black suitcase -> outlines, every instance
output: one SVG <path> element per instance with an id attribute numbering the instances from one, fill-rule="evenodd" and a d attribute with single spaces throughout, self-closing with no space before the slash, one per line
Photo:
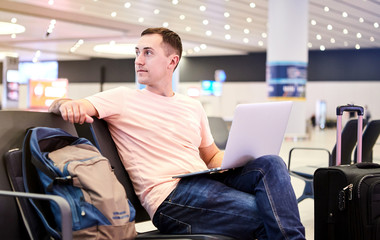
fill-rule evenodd
<path id="1" fill-rule="evenodd" d="M 351 105 L 341 106 L 337 108 L 337 155 L 336 164 L 340 165 L 341 122 L 341 118 L 344 111 L 352 111 L 358 113 L 358 129 L 357 164 L 331 167 L 317 169 L 314 174 L 314 217 L 315 215 L 314 232 L 315 240 L 340 239 L 364 239 L 362 240 L 380 239 L 380 165 L 373 163 L 361 163 L 361 143 L 363 115 L 364 111 L 362 107 Z"/>

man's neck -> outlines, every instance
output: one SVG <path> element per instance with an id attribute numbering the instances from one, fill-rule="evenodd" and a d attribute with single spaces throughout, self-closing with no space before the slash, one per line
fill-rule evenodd
<path id="1" fill-rule="evenodd" d="M 166 97 L 170 97 L 174 96 L 174 92 L 171 87 L 167 89 L 158 89 L 153 87 L 147 86 L 146 89 L 151 92 L 156 94 L 159 95 Z"/>

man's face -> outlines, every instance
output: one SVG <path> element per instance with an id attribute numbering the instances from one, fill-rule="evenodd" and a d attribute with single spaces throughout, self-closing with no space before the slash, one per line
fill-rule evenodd
<path id="1" fill-rule="evenodd" d="M 158 34 L 149 34 L 141 37 L 137 44 L 136 49 L 135 69 L 137 78 L 139 83 L 147 85 L 153 85 L 160 84 L 160 82 L 167 81 L 168 75 L 172 69 L 170 69 L 171 55 L 168 56 L 167 47 L 163 44 L 162 40 L 162 36 Z M 171 78 L 168 80 L 171 81 Z"/>

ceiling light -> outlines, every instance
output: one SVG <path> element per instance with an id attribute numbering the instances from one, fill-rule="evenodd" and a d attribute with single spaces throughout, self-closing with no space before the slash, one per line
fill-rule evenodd
<path id="1" fill-rule="evenodd" d="M 267 38 L 267 33 L 264 32 L 260 35 L 264 38 Z"/>
<path id="2" fill-rule="evenodd" d="M 312 47 L 312 43 L 308 42 L 307 46 L 310 48 Z"/>
<path id="3" fill-rule="evenodd" d="M 361 38 L 362 37 L 361 33 L 357 33 L 356 36 L 357 38 Z"/>
<path id="4" fill-rule="evenodd" d="M 263 46 L 264 45 L 263 41 L 259 41 L 258 44 L 259 46 Z"/>
<path id="5" fill-rule="evenodd" d="M 192 54 L 193 52 L 192 48 L 191 50 L 190 48 L 187 52 L 188 54 Z"/>
<path id="6" fill-rule="evenodd" d="M 139 17 L 138 20 L 138 22 L 142 23 L 143 21 L 144 23 L 144 18 L 143 17 Z"/>
<path id="7" fill-rule="evenodd" d="M 311 20 L 311 24 L 314 25 L 316 25 L 316 21 L 315 20 Z"/>
<path id="8" fill-rule="evenodd" d="M 344 18 L 348 17 L 348 16 L 347 12 L 343 12 L 342 14 L 342 18 L 343 16 Z"/>
<path id="9" fill-rule="evenodd" d="M 111 17 L 116 17 L 117 16 L 117 12 L 112 12 L 111 15 Z"/>
<path id="10" fill-rule="evenodd" d="M 328 24 L 330 25 L 327 25 L 327 29 L 330 30 L 331 30 L 333 29 L 332 25 Z"/>
<path id="11" fill-rule="evenodd" d="M 177 0 L 172 0 L 172 4 L 175 5 L 176 5 L 180 2 Z"/>
<path id="12" fill-rule="evenodd" d="M 360 45 L 358 44 L 356 44 L 355 47 L 358 51 L 360 49 Z"/>
<path id="13" fill-rule="evenodd" d="M 25 32 L 25 27 L 21 25 L 12 23 L 4 22 L 0 22 L 0 35 L 13 34 L 17 34 Z"/>
<path id="14" fill-rule="evenodd" d="M 212 35 L 212 31 L 208 30 L 207 30 L 205 34 L 208 36 L 211 36 Z"/>
<path id="15" fill-rule="evenodd" d="M 199 7 L 200 11 L 206 11 L 206 7 L 203 5 L 202 5 Z"/>
<path id="16" fill-rule="evenodd" d="M 364 21 L 364 20 L 361 16 L 359 19 L 360 24 L 361 23 L 365 22 Z"/>
<path id="17" fill-rule="evenodd" d="M 250 23 L 252 22 L 252 18 L 248 17 L 247 16 L 246 20 L 249 24 Z"/>
<path id="18" fill-rule="evenodd" d="M 375 39 L 372 35 L 370 38 L 371 43 L 372 42 L 376 41 L 375 40 Z"/>
<path id="19" fill-rule="evenodd" d="M 321 51 L 325 51 L 325 49 L 326 49 L 324 45 L 321 45 L 320 48 Z"/>
<path id="20" fill-rule="evenodd" d="M 331 43 L 335 43 L 335 39 L 333 38 L 331 38 L 330 41 Z"/>
<path id="21" fill-rule="evenodd" d="M 324 9 L 325 12 L 329 12 L 329 7 L 325 6 Z"/>
<path id="22" fill-rule="evenodd" d="M 206 44 L 201 44 L 200 46 L 202 50 L 203 48 L 203 50 L 207 48 L 207 45 Z"/>
<path id="23" fill-rule="evenodd" d="M 189 32 L 190 30 L 191 32 L 191 27 L 188 26 L 184 29 Z"/>
<path id="24" fill-rule="evenodd" d="M 203 19 L 203 24 L 206 25 L 208 25 L 209 22 L 206 18 L 204 21 Z"/>
<path id="25" fill-rule="evenodd" d="M 11 38 L 14 39 L 16 38 L 16 34 L 12 33 L 14 34 L 11 34 Z"/>
<path id="26" fill-rule="evenodd" d="M 130 2 L 126 2 L 124 5 L 125 8 L 130 8 L 131 7 L 131 3 Z"/>
<path id="27" fill-rule="evenodd" d="M 181 15 L 178 17 L 182 20 L 186 19 L 185 18 L 185 15 Z"/>
<path id="28" fill-rule="evenodd" d="M 317 40 L 321 40 L 322 38 L 320 34 L 317 34 L 316 37 Z"/>
<path id="29" fill-rule="evenodd" d="M 226 40 L 230 40 L 231 39 L 231 35 L 230 34 L 226 34 L 225 37 Z"/>
<path id="30" fill-rule="evenodd" d="M 11 19 L 11 23 L 16 23 L 17 22 L 17 18 L 12 17 L 14 18 Z"/>
<path id="31" fill-rule="evenodd" d="M 156 15 L 160 13 L 160 10 L 159 9 L 155 9 L 153 12 L 155 13 L 153 14 L 157 14 Z"/>
<path id="32" fill-rule="evenodd" d="M 252 2 L 251 4 L 250 2 L 250 7 L 253 8 L 257 7 L 256 6 L 256 4 Z"/>
<path id="33" fill-rule="evenodd" d="M 199 52 L 200 50 L 200 49 L 197 45 L 195 48 L 194 46 L 194 50 L 195 52 Z"/>
<path id="34" fill-rule="evenodd" d="M 249 39 L 247 38 L 243 38 L 243 42 L 245 43 L 249 43 Z"/>
<path id="35" fill-rule="evenodd" d="M 375 28 L 379 28 L 379 23 L 376 22 L 373 24 Z"/>
<path id="36" fill-rule="evenodd" d="M 231 29 L 230 28 L 230 25 L 226 24 L 225 26 L 224 24 L 224 29 L 227 30 Z"/>
<path id="37" fill-rule="evenodd" d="M 96 52 L 101 53 L 115 54 L 120 55 L 134 55 L 135 53 L 135 44 L 119 44 L 113 43 L 115 44 L 101 44 L 97 45 L 92 49 Z"/>
<path id="38" fill-rule="evenodd" d="M 346 34 L 348 34 L 348 30 L 347 29 L 343 29 L 343 33 Z"/>
<path id="39" fill-rule="evenodd" d="M 169 23 L 168 22 L 164 22 L 163 25 L 163 27 L 167 28 L 169 25 Z"/>
<path id="40" fill-rule="evenodd" d="M 247 34 L 251 33 L 250 32 L 250 30 L 246 28 L 245 30 L 244 28 L 244 33 Z"/>
<path id="41" fill-rule="evenodd" d="M 224 17 L 228 18 L 230 15 L 230 13 L 229 12 L 225 12 L 224 15 Z"/>

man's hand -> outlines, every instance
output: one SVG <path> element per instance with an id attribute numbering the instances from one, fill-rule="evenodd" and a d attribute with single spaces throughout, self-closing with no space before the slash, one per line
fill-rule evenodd
<path id="1" fill-rule="evenodd" d="M 71 123 L 77 123 L 82 124 L 85 122 L 90 123 L 94 122 L 91 116 L 97 116 L 98 114 L 96 110 L 92 104 L 87 100 L 83 99 L 79 100 L 63 99 L 58 99 L 52 103 L 52 104 L 49 108 L 49 112 L 51 112 L 59 115 L 60 114 L 65 121 L 69 121 Z"/>

